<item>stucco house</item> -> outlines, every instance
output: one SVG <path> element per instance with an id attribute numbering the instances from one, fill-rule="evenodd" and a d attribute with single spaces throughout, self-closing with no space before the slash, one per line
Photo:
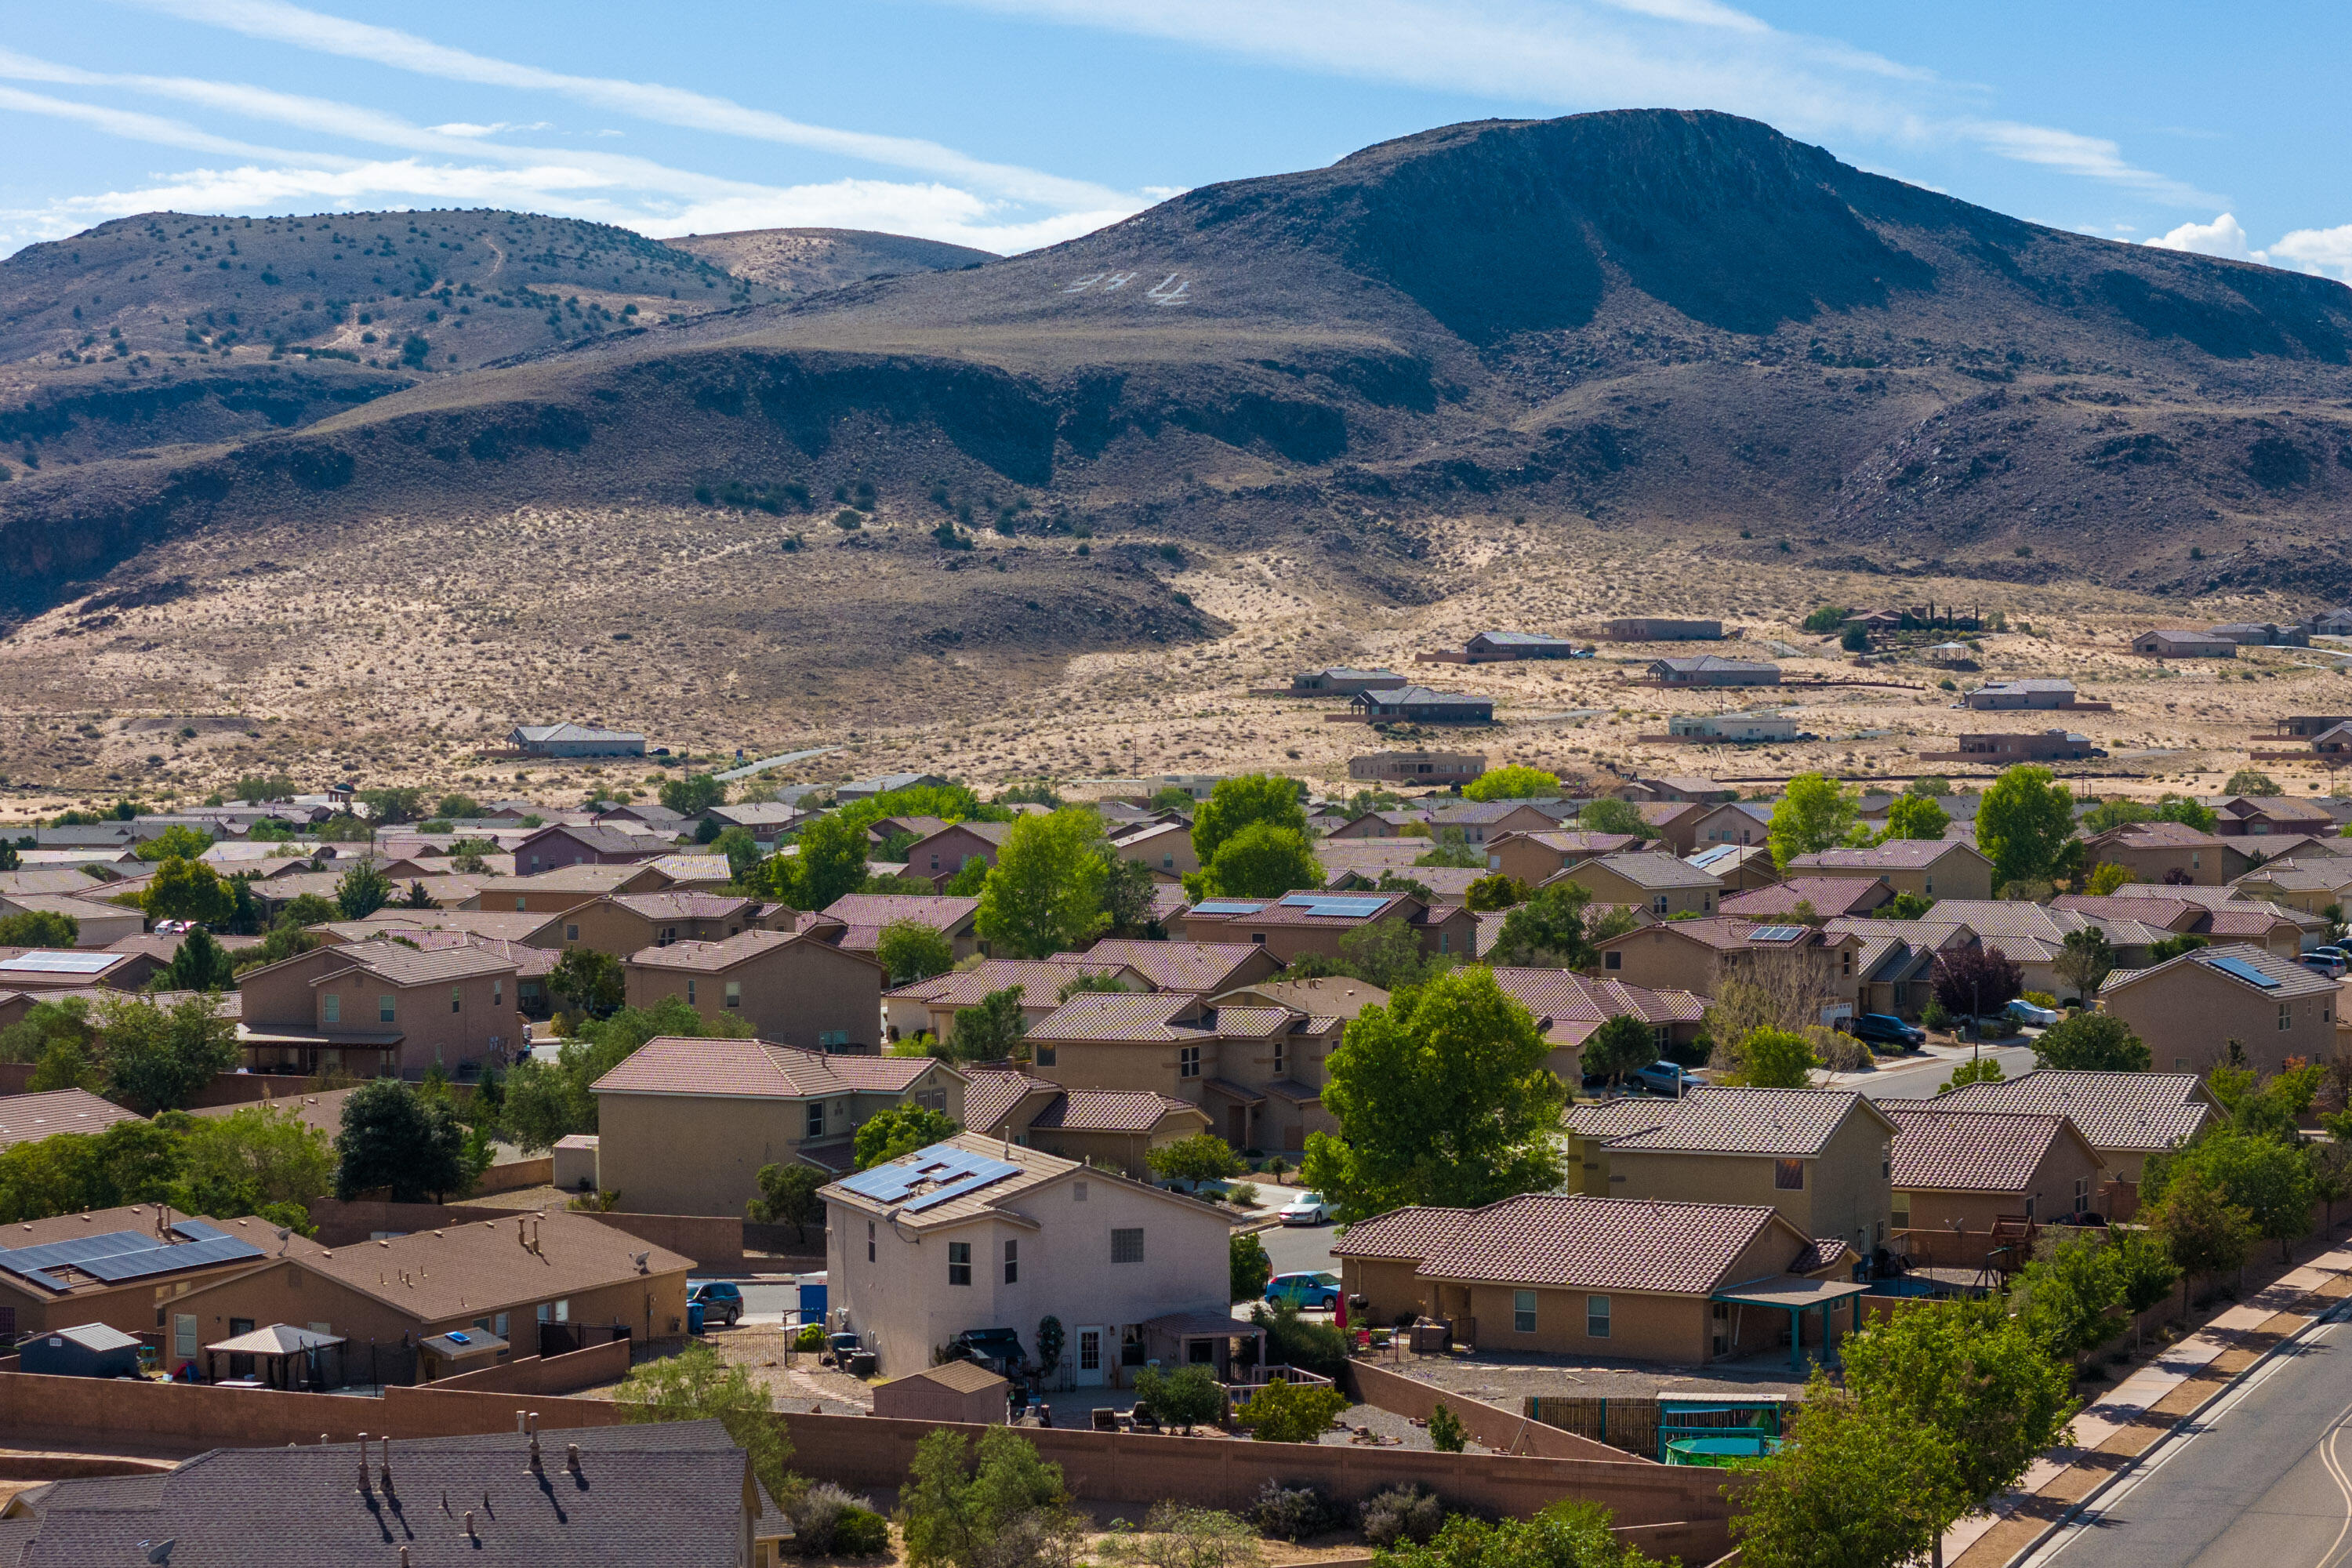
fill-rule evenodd
<path id="1" fill-rule="evenodd" d="M 749 930 L 717 941 L 686 940 L 645 947 L 630 954 L 624 963 L 627 1005 L 646 1007 L 665 995 L 681 997 L 705 1018 L 740 1018 L 758 1037 L 796 1047 L 841 1054 L 871 1054 L 881 1049 L 880 1000 L 886 982 L 884 966 L 871 954 L 832 944 L 814 933 Z"/>
<path id="2" fill-rule="evenodd" d="M 424 951 L 390 939 L 322 946 L 238 976 L 242 1013 L 236 1034 L 246 1065 L 256 1071 L 420 1078 L 436 1065 L 453 1076 L 469 1075 L 519 1049 L 522 1035 L 517 962 L 490 948 L 465 947 Z"/>
<path id="3" fill-rule="evenodd" d="M 1892 1149 L 1894 1226 L 1896 1230 L 1990 1232 L 2000 1220 L 2054 1221 L 2096 1212 L 2110 1173 L 2096 1151 L 2066 1116 L 2045 1112 L 1969 1110 L 1933 1101 L 1906 1101 L 1886 1108 L 1899 1130 Z"/>
<path id="4" fill-rule="evenodd" d="M 2116 971 L 2100 986 L 2097 1007 L 2122 1019 L 2148 1047 L 2156 1068 L 2199 1072 L 2227 1058 L 2231 1040 L 2242 1047 L 2249 1064 L 2265 1075 L 2282 1071 L 2289 1058 L 2315 1062 L 2328 1061 L 2335 1052 L 2337 982 L 2252 944 L 2201 947 L 2147 968 Z"/>

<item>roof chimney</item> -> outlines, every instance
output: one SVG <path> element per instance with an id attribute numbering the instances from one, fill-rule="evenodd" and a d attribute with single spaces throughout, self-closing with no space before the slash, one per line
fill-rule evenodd
<path id="1" fill-rule="evenodd" d="M 389 1498 L 394 1494 L 394 1484 L 391 1462 L 391 1437 L 386 1434 L 382 1440 L 381 1484 L 383 1493 Z"/>
<path id="2" fill-rule="evenodd" d="M 464 1520 L 465 1532 L 469 1541 L 478 1542 L 478 1536 L 476 1530 L 475 1521 L 476 1516 L 474 1510 L 467 1510 Z M 404 1559 L 405 1556 L 405 1551 L 404 1547 Z"/>
<path id="3" fill-rule="evenodd" d="M 371 1495 L 371 1480 L 367 1459 L 368 1434 L 363 1432 L 358 1435 L 358 1490 L 363 1495 Z"/>
<path id="4" fill-rule="evenodd" d="M 580 1446 L 575 1442 L 567 1444 L 566 1468 L 574 1477 L 582 1476 L 582 1457 Z"/>

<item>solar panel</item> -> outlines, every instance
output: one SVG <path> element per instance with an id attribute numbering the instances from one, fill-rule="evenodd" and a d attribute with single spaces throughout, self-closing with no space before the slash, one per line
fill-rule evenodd
<path id="1" fill-rule="evenodd" d="M 1262 901 L 1237 900 L 1211 900 L 1194 906 L 1193 912 L 1216 915 L 1251 914 L 1256 912 L 1264 907 Z"/>
<path id="2" fill-rule="evenodd" d="M 925 1182 L 945 1184 L 941 1189 L 925 1195 L 929 1202 L 942 1201 L 940 1192 L 980 1177 L 973 1184 L 982 1185 L 1018 1173 L 1021 1167 L 975 1152 L 950 1145 L 938 1145 L 902 1161 L 875 1167 L 843 1180 L 844 1188 L 882 1204 L 899 1204 Z M 908 1205 L 911 1212 L 929 1204 L 922 1199 Z"/>
<path id="3" fill-rule="evenodd" d="M 1283 907 L 1301 910 L 1312 916 L 1344 918 L 1362 918 L 1378 912 L 1389 903 L 1389 896 L 1355 896 L 1302 893 L 1293 893 L 1278 900 Z"/>
<path id="4" fill-rule="evenodd" d="M 908 1213 L 919 1213 L 986 1187 L 1019 1173 L 1020 1167 L 1001 1162 L 987 1162 L 988 1168 L 978 1170 L 908 1203 L 904 1210 Z"/>
<path id="5" fill-rule="evenodd" d="M 120 953 L 94 952 L 88 952 L 36 951 L 0 961 L 0 973 L 26 973 L 92 974 L 100 973 L 121 958 Z"/>
<path id="6" fill-rule="evenodd" d="M 68 1284 L 48 1270 L 72 1268 L 108 1283 L 116 1283 L 183 1269 L 262 1256 L 259 1247 L 196 1222 L 178 1222 L 173 1230 L 194 1238 L 173 1245 L 143 1232 L 114 1232 L 16 1248 L 0 1248 L 0 1269 L 29 1279 L 52 1289 L 67 1289 Z"/>
<path id="7" fill-rule="evenodd" d="M 2263 989 L 2275 989 L 2281 984 L 2280 981 L 2266 974 L 2248 962 L 2232 957 L 2215 957 L 2205 961 L 2210 966 Z"/>
<path id="8" fill-rule="evenodd" d="M 1803 925 L 1773 925 L 1755 928 L 1748 932 L 1748 940 L 1752 942 L 1786 942 L 1801 940 L 1811 929 Z"/>

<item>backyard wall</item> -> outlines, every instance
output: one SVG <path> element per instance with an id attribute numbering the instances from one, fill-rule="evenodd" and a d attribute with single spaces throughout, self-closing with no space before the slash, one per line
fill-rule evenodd
<path id="1" fill-rule="evenodd" d="M 437 1380 L 427 1386 L 436 1391 L 492 1392 L 505 1394 L 562 1394 L 617 1380 L 625 1375 L 631 1365 L 632 1342 L 625 1338 L 552 1357 L 518 1356 L 501 1363 Z"/>
<path id="2" fill-rule="evenodd" d="M 1350 1360 L 1346 1368 L 1345 1387 L 1361 1403 L 1425 1423 L 1441 1398 L 1462 1422 L 1469 1436 L 1497 1453 L 1622 1463 L 1628 1456 L 1619 1448 L 1461 1394 L 1443 1391 L 1427 1383 L 1361 1361 Z"/>

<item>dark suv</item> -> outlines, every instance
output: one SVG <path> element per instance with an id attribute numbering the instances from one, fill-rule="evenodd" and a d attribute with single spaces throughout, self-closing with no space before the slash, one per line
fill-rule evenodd
<path id="1" fill-rule="evenodd" d="M 1841 1030 L 1865 1043 L 1889 1045 L 1906 1048 L 1915 1048 L 1926 1043 L 1927 1036 L 1924 1030 L 1895 1016 L 1885 1015 L 1862 1015 L 1840 1022 Z"/>
<path id="2" fill-rule="evenodd" d="M 744 1305 L 740 1288 L 733 1282 L 722 1280 L 689 1281 L 688 1302 L 703 1305 L 706 1323 L 715 1321 L 731 1328 L 742 1316 Z"/>

